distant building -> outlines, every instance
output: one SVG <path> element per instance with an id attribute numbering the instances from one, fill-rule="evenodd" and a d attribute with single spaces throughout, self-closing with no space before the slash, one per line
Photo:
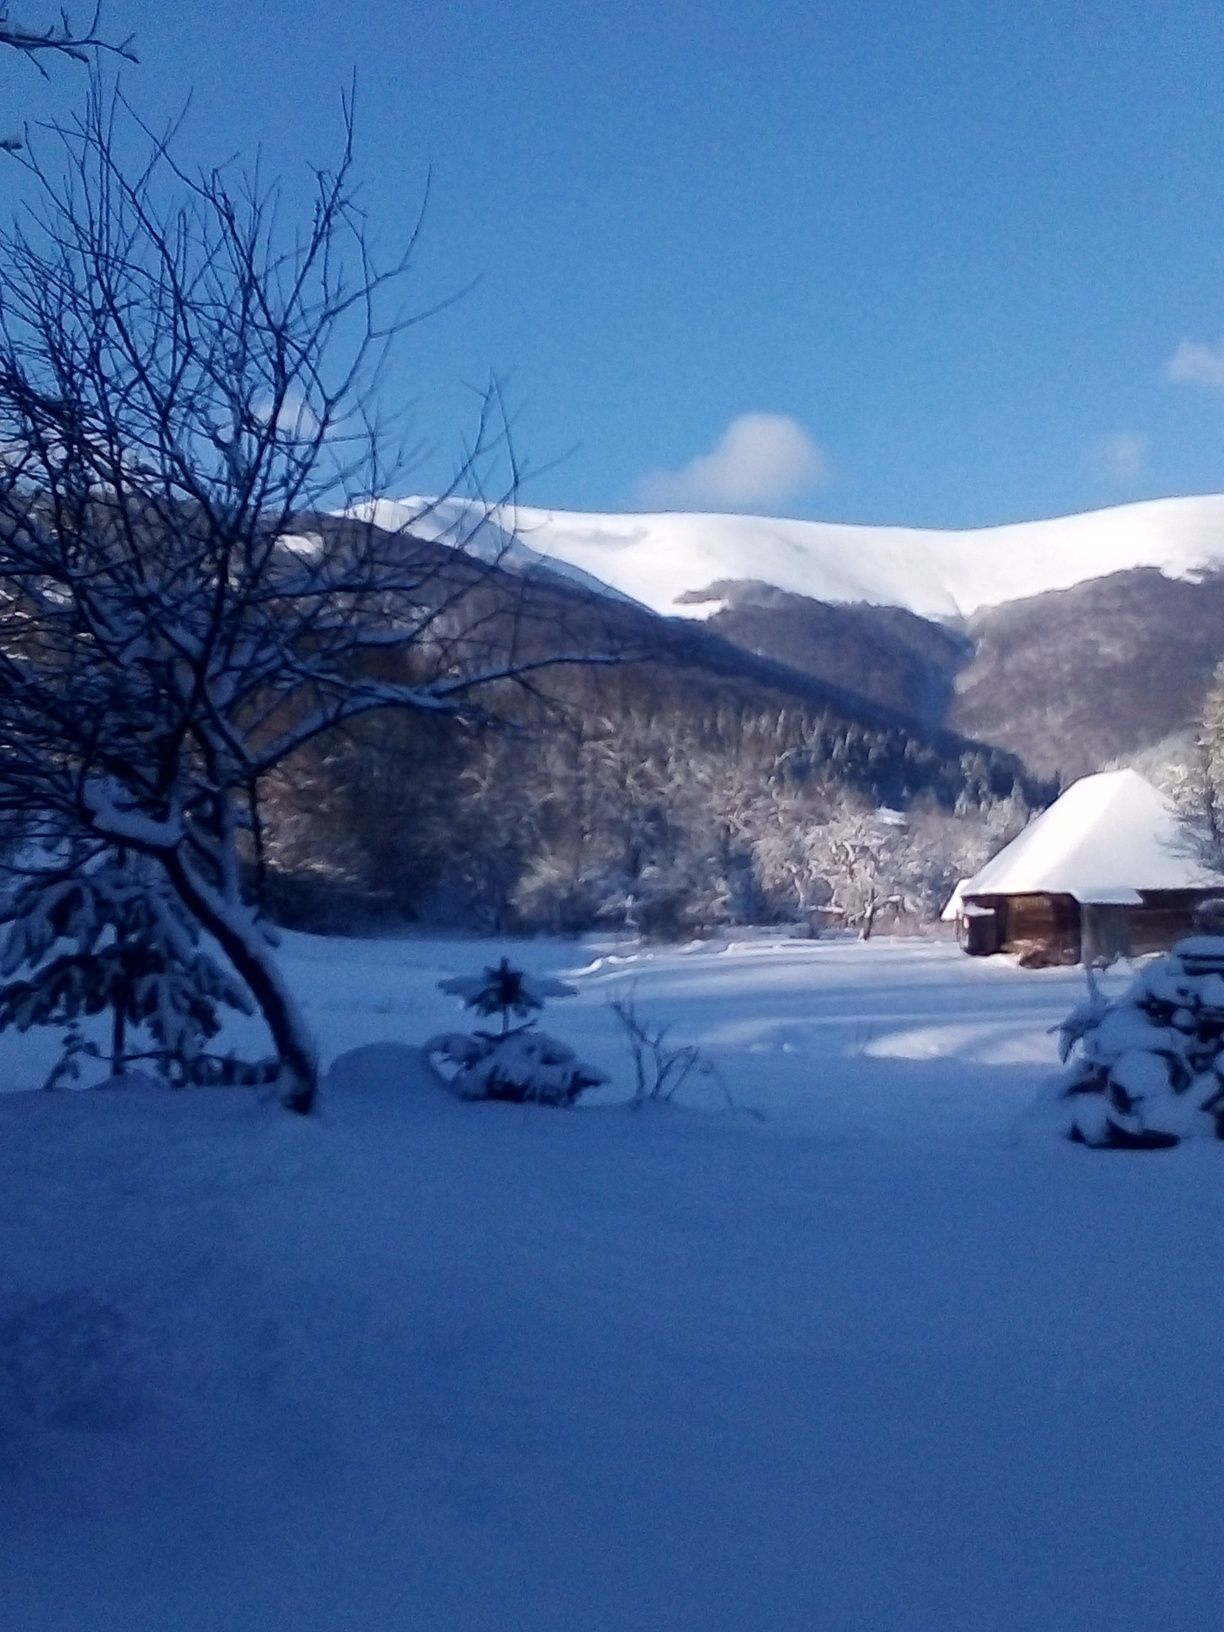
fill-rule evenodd
<path id="1" fill-rule="evenodd" d="M 1087 776 L 1076 782 L 972 877 L 959 883 L 942 916 L 956 923 L 962 947 L 973 955 L 1010 951 L 1033 963 L 1074 963 L 1162 949 L 1192 929 L 1194 909 L 1203 901 L 1224 896 L 1224 877 L 1209 870 L 1193 853 L 1170 802 L 1139 774 L 1130 769 Z"/>

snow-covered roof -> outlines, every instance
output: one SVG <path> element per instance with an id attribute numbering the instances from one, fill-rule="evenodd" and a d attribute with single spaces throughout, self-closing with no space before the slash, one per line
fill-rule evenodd
<path id="1" fill-rule="evenodd" d="M 1211 872 L 1193 855 L 1171 803 L 1137 772 L 1127 769 L 1090 775 L 1079 780 L 969 880 L 958 886 L 959 898 L 1034 893 L 1068 894 L 1082 904 L 1138 904 L 1146 891 L 1224 888 L 1224 876 Z"/>
<path id="2" fill-rule="evenodd" d="M 963 897 L 965 888 L 970 880 L 962 878 L 957 883 L 943 909 L 940 916 L 942 922 L 953 922 L 959 917 L 963 915 Z"/>

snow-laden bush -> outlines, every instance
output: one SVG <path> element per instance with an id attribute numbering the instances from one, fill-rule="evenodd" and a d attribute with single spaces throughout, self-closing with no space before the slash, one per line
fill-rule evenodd
<path id="1" fill-rule="evenodd" d="M 426 1041 L 425 1052 L 456 1094 L 465 1099 L 494 1099 L 570 1106 L 585 1089 L 606 1083 L 606 1074 L 579 1061 L 570 1047 L 535 1029 L 534 1017 L 548 998 L 573 995 L 574 987 L 548 976 L 529 977 L 502 958 L 498 965 L 487 968 L 479 976 L 447 978 L 439 982 L 439 990 L 462 999 L 465 1006 L 485 1017 L 499 1016 L 501 1028 L 496 1032 L 442 1033 Z M 518 1017 L 522 1023 L 513 1026 L 511 1017 Z"/>
<path id="2" fill-rule="evenodd" d="M 1060 1029 L 1060 1056 L 1071 1065 L 1059 1101 L 1066 1114 L 1064 1129 L 1071 1139 L 1094 1147 L 1136 1149 L 1166 1148 L 1192 1136 L 1224 1138 L 1224 936 L 1201 935 L 1178 942 L 1171 952 L 1146 966 L 1123 995 L 1110 1003 L 1102 995 L 1089 975 L 1089 999 L 1070 1014 Z"/>

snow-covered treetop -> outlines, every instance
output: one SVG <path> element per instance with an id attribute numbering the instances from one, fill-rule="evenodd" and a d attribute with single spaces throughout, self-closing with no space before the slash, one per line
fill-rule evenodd
<path id="1" fill-rule="evenodd" d="M 530 976 L 514 968 L 504 956 L 496 966 L 486 967 L 480 975 L 450 977 L 439 982 L 439 990 L 461 998 L 465 1006 L 484 1016 L 513 1014 L 522 1018 L 541 1009 L 548 998 L 575 995 L 575 987 L 550 976 Z"/>

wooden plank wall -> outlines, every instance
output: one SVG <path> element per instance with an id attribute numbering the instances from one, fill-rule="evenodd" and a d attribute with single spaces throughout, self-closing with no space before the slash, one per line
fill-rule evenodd
<path id="1" fill-rule="evenodd" d="M 1132 952 L 1139 953 L 1169 949 L 1177 940 L 1194 932 L 1193 912 L 1196 906 L 1205 896 L 1197 892 L 1153 892 L 1145 895 L 1143 906 L 1130 909 L 1129 918 Z"/>
<path id="2" fill-rule="evenodd" d="M 1027 952 L 1045 954 L 1055 961 L 1077 962 L 1080 954 L 1080 914 L 1078 905 L 1070 896 L 1033 894 L 1007 898 L 1004 928 L 1004 949 L 1023 955 Z"/>
<path id="3" fill-rule="evenodd" d="M 970 951 L 1005 950 L 1038 961 L 1074 963 L 1080 959 L 1084 937 L 1083 913 L 1074 899 L 1067 895 L 1030 894 L 1006 897 L 990 896 L 972 897 L 973 903 L 993 910 L 996 915 L 997 937 L 979 924 L 979 933 L 967 944 Z M 1165 950 L 1194 931 L 1193 917 L 1196 906 L 1213 892 L 1173 891 L 1146 893 L 1141 906 L 1087 909 L 1101 915 L 1118 914 L 1117 932 L 1106 937 L 1117 951 L 1137 954 Z"/>

